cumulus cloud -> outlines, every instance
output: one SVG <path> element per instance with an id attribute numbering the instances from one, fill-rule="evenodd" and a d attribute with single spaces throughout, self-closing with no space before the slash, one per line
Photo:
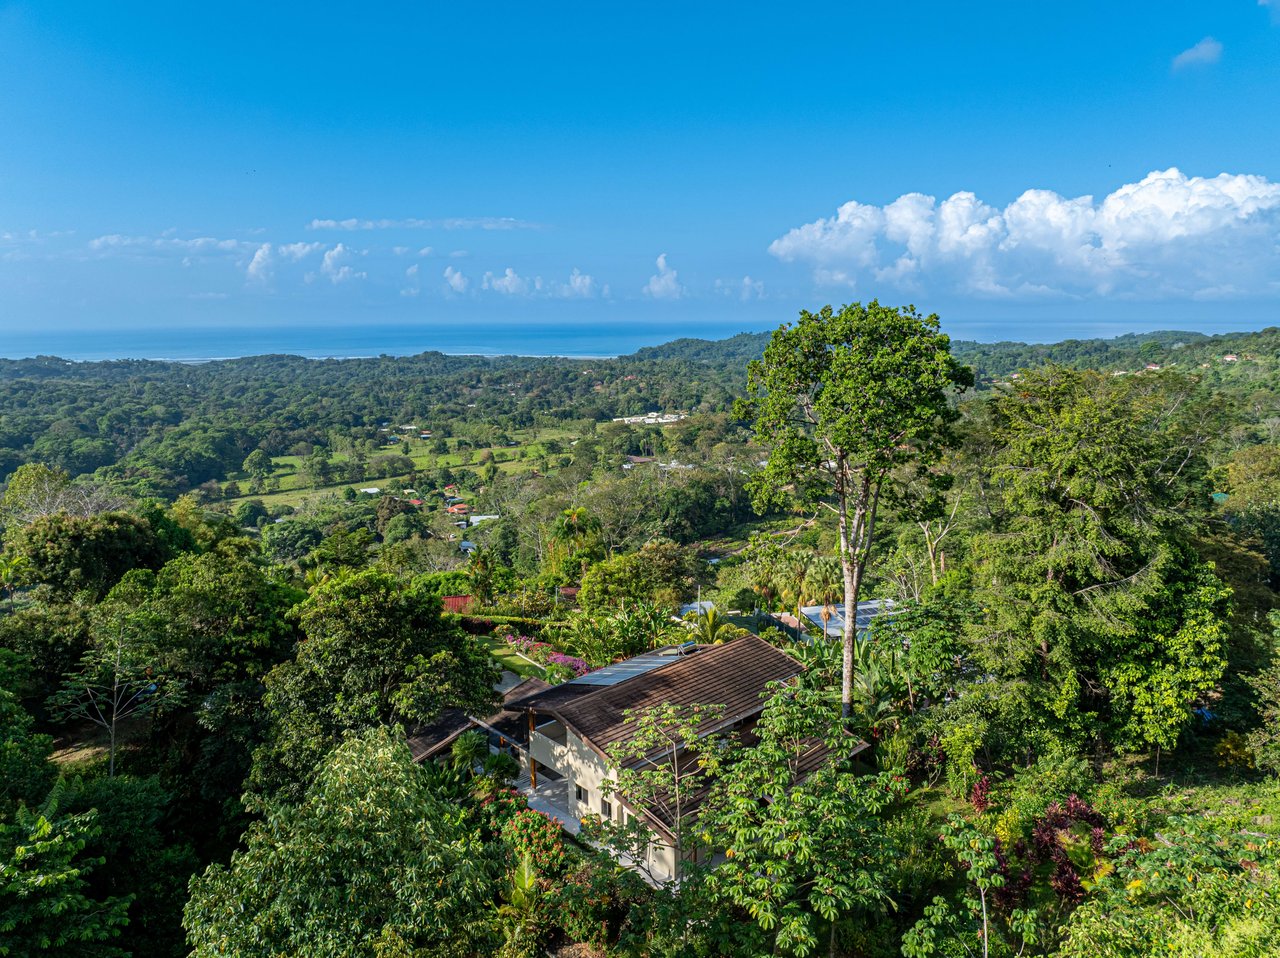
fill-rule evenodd
<path id="1" fill-rule="evenodd" d="M 1216 64 L 1220 60 L 1223 49 L 1223 45 L 1211 36 L 1206 36 L 1194 45 L 1175 56 L 1172 61 L 1172 69 L 1176 71 L 1190 67 Z"/>
<path id="2" fill-rule="evenodd" d="M 367 278 L 367 273 L 355 270 L 347 261 L 355 254 L 342 243 L 338 244 L 324 253 L 321 264 L 320 273 L 335 285 L 360 279 Z M 313 279 L 316 274 L 310 274 L 309 279 Z"/>
<path id="3" fill-rule="evenodd" d="M 497 276 L 491 272 L 485 272 L 481 288 L 512 296 L 526 295 L 534 288 L 541 289 L 541 278 L 531 281 L 518 275 L 512 268 L 508 267 L 503 274 Z"/>
<path id="4" fill-rule="evenodd" d="M 406 230 L 434 229 L 439 230 L 515 230 L 543 228 L 541 224 L 510 217 L 456 217 L 452 218 L 432 219 L 409 218 L 403 219 L 313 219 L 306 227 L 311 230 L 341 230 L 346 231 L 395 229 Z"/>
<path id="5" fill-rule="evenodd" d="M 1077 297 L 1112 295 L 1151 299 L 1190 295 L 1222 297 L 1280 292 L 1280 185 L 1255 174 L 1190 177 L 1173 168 L 1124 185 L 1098 202 L 1091 196 L 1068 198 L 1050 190 L 1030 189 L 1002 209 L 984 203 L 971 192 L 959 192 L 941 201 L 920 193 L 907 194 L 882 207 L 850 201 L 838 208 L 835 215 L 796 227 L 770 245 L 769 252 L 780 260 L 810 264 L 818 283 L 859 287 L 869 282 L 913 292 L 945 290 L 980 296 Z"/>
<path id="6" fill-rule="evenodd" d="M 575 267 L 571 273 L 567 283 L 557 287 L 557 294 L 565 298 L 591 298 L 597 294 L 597 284 L 593 277 L 583 273 Z"/>
<path id="7" fill-rule="evenodd" d="M 278 246 L 277 251 L 281 257 L 291 262 L 298 262 L 310 255 L 323 249 L 325 244 L 316 243 L 295 242 Z"/>
<path id="8" fill-rule="evenodd" d="M 270 281 L 273 269 L 272 254 L 273 246 L 269 243 L 263 243 L 255 252 L 246 270 L 247 279 L 252 282 L 264 285 Z"/>
<path id="9" fill-rule="evenodd" d="M 685 289 L 678 281 L 678 273 L 667 265 L 667 253 L 661 253 L 656 260 L 657 273 L 650 277 L 643 289 L 644 294 L 656 299 L 679 299 L 684 295 Z"/>
<path id="10" fill-rule="evenodd" d="M 443 272 L 443 276 L 449 289 L 454 293 L 460 294 L 466 292 L 469 285 L 469 279 L 460 271 L 451 266 L 447 266 Z"/>

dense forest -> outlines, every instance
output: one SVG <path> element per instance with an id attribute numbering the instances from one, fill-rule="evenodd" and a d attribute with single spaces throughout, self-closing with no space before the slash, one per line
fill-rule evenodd
<path id="1" fill-rule="evenodd" d="M 912 311 L 859 308 L 813 315 L 790 331 L 671 343 L 607 361 L 421 355 L 320 361 L 275 355 L 206 363 L 0 360 L 0 727 L 0 955 L 173 956 L 697 955 L 1267 957 L 1280 949 L 1280 328 L 1220 336 L 1167 332 L 1047 345 L 951 343 Z M 752 736 L 689 737 L 689 717 L 658 712 L 630 717 L 640 732 L 680 737 L 693 761 L 618 779 L 629 803 L 659 802 L 680 781 L 708 793 L 689 827 L 681 882 L 661 884 L 617 863 L 636 836 L 597 822 L 576 838 L 527 804 L 512 761 L 469 733 L 439 762 L 415 763 L 406 737 L 451 710 L 490 715 L 504 674 L 557 683 L 659 647 L 732 642 L 754 632 L 804 665 L 799 679 L 772 689 Z M 860 598 L 892 600 L 894 612 L 857 637 L 850 662 L 828 628 L 856 572 Z M 798 775 L 809 740 L 825 741 L 831 758 Z M 679 617 L 694 599 L 714 607 Z M 823 609 L 813 629 L 800 607 Z"/>

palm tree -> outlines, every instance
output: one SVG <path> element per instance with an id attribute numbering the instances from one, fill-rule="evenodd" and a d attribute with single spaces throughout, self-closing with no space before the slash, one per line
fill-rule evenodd
<path id="1" fill-rule="evenodd" d="M 732 638 L 737 631 L 737 627 L 722 618 L 715 608 L 711 607 L 704 612 L 699 612 L 693 624 L 699 642 L 703 644 L 722 644 Z"/>
<path id="2" fill-rule="evenodd" d="M 461 733 L 452 744 L 451 752 L 452 762 L 456 769 L 470 773 L 480 764 L 489 753 L 488 741 L 484 733 L 476 730 Z"/>
<path id="3" fill-rule="evenodd" d="M 15 553 L 7 553 L 0 556 L 0 588 L 4 589 L 8 597 L 10 612 L 14 609 L 14 593 L 17 588 L 24 584 L 31 567 L 30 561 L 23 555 Z"/>
<path id="4" fill-rule="evenodd" d="M 838 604 L 843 597 L 843 579 L 839 560 L 832 556 L 817 556 L 810 561 L 805 571 L 804 581 L 806 596 L 822 604 L 823 638 L 828 638 L 828 625 L 836 610 Z"/>
<path id="5" fill-rule="evenodd" d="M 599 522 L 584 505 L 567 508 L 557 518 L 553 532 L 553 538 L 565 544 L 570 553 L 581 549 L 591 534 L 598 530 Z"/>

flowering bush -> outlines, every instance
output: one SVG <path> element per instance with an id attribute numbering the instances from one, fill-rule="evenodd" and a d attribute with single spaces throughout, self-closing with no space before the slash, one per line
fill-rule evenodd
<path id="1" fill-rule="evenodd" d="M 514 789 L 507 788 L 499 790 L 484 798 L 479 805 L 486 824 L 495 836 L 501 833 L 509 820 L 529 807 L 527 797 Z"/>
<path id="2" fill-rule="evenodd" d="M 517 862 L 527 854 L 543 874 L 553 876 L 558 874 L 566 867 L 567 858 L 560 824 L 537 810 L 526 808 L 513 815 L 502 827 L 502 839 L 513 850 Z"/>
<path id="3" fill-rule="evenodd" d="M 538 663 L 550 666 L 563 666 L 571 670 L 575 677 L 584 675 L 591 671 L 591 667 L 582 659 L 567 655 L 548 643 L 539 641 L 525 635 L 508 635 L 506 641 L 512 648 Z"/>

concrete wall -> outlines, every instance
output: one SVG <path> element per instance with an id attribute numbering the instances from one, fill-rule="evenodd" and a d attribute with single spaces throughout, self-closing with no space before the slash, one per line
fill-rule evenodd
<path id="1" fill-rule="evenodd" d="M 603 786 L 606 781 L 613 781 L 614 777 L 607 765 L 581 738 L 555 721 L 535 731 L 530 740 L 530 756 L 541 765 L 549 766 L 566 779 L 569 808 L 565 809 L 578 819 L 590 814 L 609 819 L 618 824 L 624 824 L 625 808 L 611 795 L 606 795 Z M 649 849 L 647 865 L 652 875 L 660 881 L 669 880 L 675 874 L 675 851 L 655 833 Z M 608 815 L 602 802 L 609 803 Z M 582 799 L 577 796 L 582 789 Z"/>

